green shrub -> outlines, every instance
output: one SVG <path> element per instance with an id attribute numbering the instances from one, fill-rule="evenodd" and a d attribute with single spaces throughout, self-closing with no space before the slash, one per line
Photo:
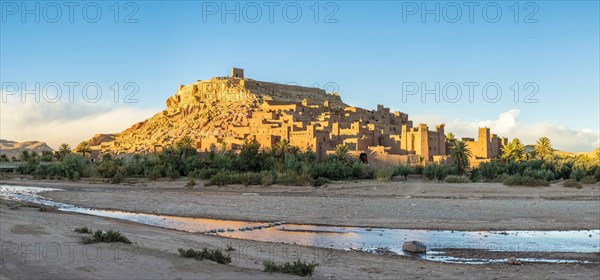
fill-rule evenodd
<path id="1" fill-rule="evenodd" d="M 242 184 L 247 186 L 250 185 L 269 185 L 275 183 L 275 179 L 271 178 L 270 177 L 269 184 L 265 184 L 265 176 L 270 176 L 269 172 L 255 173 L 257 172 L 250 172 L 240 173 L 228 171 L 220 171 L 212 176 L 206 183 L 207 186 L 212 185 L 224 186 L 225 185 Z"/>
<path id="2" fill-rule="evenodd" d="M 186 250 L 182 248 L 179 248 L 178 251 L 181 257 L 189 258 L 193 258 L 197 260 L 204 260 L 204 259 L 213 261 L 219 263 L 223 264 L 227 264 L 231 262 L 231 258 L 229 255 L 225 256 L 220 250 L 216 249 L 212 250 L 207 248 L 203 248 L 202 251 L 197 251 L 191 248 Z"/>
<path id="3" fill-rule="evenodd" d="M 162 173 L 159 167 L 155 166 L 149 173 L 149 178 L 152 180 L 157 180 L 157 179 L 162 177 Z"/>
<path id="4" fill-rule="evenodd" d="M 335 159 L 328 159 L 327 161 L 323 162 L 316 163 L 311 166 L 310 173 L 313 178 L 323 177 L 332 180 L 343 180 L 353 178 L 354 169 L 345 161 L 333 158 Z"/>
<path id="5" fill-rule="evenodd" d="M 190 173 L 191 178 L 192 177 L 201 179 L 206 180 L 210 179 L 210 178 L 219 172 L 219 170 L 215 169 L 196 169 Z"/>
<path id="6" fill-rule="evenodd" d="M 563 182 L 563 187 L 574 188 L 576 188 L 581 189 L 582 187 L 581 183 L 574 179 L 569 179 L 564 181 Z"/>
<path id="7" fill-rule="evenodd" d="M 117 231 L 109 230 L 105 232 L 101 231 L 102 230 L 98 230 L 91 236 L 87 236 L 82 238 L 81 240 L 83 244 L 89 244 L 103 242 L 107 243 L 120 242 L 127 244 L 131 244 L 131 241 L 126 237 L 119 232 Z"/>
<path id="8" fill-rule="evenodd" d="M 299 173 L 295 171 L 288 170 L 282 173 L 277 173 L 275 180 L 277 184 L 292 186 L 309 186 L 313 184 L 313 178 L 307 173 Z"/>
<path id="9" fill-rule="evenodd" d="M 196 183 L 194 179 L 190 178 L 189 178 L 186 184 L 186 188 L 191 189 L 196 185 Z"/>
<path id="10" fill-rule="evenodd" d="M 261 185 L 262 181 L 262 175 L 259 173 L 251 172 L 248 172 L 237 175 L 239 176 L 240 183 L 246 186 L 253 185 Z"/>
<path id="11" fill-rule="evenodd" d="M 523 172 L 523 176 L 527 177 L 531 177 L 537 179 L 545 180 L 547 181 L 551 181 L 555 179 L 554 173 L 552 171 L 540 169 L 533 169 L 529 167 L 527 167 Z"/>
<path id="12" fill-rule="evenodd" d="M 444 180 L 445 183 L 468 183 L 470 182 L 469 178 L 468 178 L 464 176 L 452 175 L 448 175 Z"/>
<path id="13" fill-rule="evenodd" d="M 492 180 L 492 182 L 501 183 L 505 182 L 503 181 L 505 180 L 511 176 L 512 175 L 506 174 L 508 173 L 504 173 L 496 177 Z"/>
<path id="14" fill-rule="evenodd" d="M 396 168 L 392 167 L 382 167 L 384 168 L 379 168 L 374 170 L 373 172 L 373 176 L 375 180 L 383 182 L 386 181 L 390 181 L 394 175 L 395 171 Z"/>
<path id="15" fill-rule="evenodd" d="M 492 181 L 503 173 L 503 167 L 500 163 L 494 162 L 483 162 L 474 170 L 472 174 L 476 177 L 483 179 L 485 181 Z"/>
<path id="16" fill-rule="evenodd" d="M 80 228 L 75 228 L 74 231 L 78 233 L 90 234 L 93 232 L 87 227 L 82 227 Z"/>
<path id="17" fill-rule="evenodd" d="M 227 171 L 219 171 L 219 172 L 215 174 L 207 181 L 205 185 L 209 186 L 214 185 L 221 186 L 233 184 L 238 184 L 240 180 L 239 179 L 237 175 Z"/>
<path id="18" fill-rule="evenodd" d="M 111 181 L 112 184 L 118 184 L 122 182 L 123 181 L 123 177 L 120 173 L 116 173 L 113 177 Z"/>
<path id="19" fill-rule="evenodd" d="M 410 166 L 406 165 L 401 165 L 397 167 L 397 175 L 399 175 L 403 176 L 404 180 L 407 180 L 407 176 L 413 172 L 413 170 Z"/>
<path id="20" fill-rule="evenodd" d="M 423 170 L 423 175 L 429 180 L 433 180 L 442 181 L 449 175 L 458 175 L 458 172 L 455 166 L 449 165 L 428 164 Z"/>
<path id="21" fill-rule="evenodd" d="M 595 178 L 596 177 L 591 176 L 587 176 L 583 178 L 580 181 L 581 184 L 595 184 L 597 182 Z"/>
<path id="22" fill-rule="evenodd" d="M 220 250 L 214 249 L 216 250 L 208 250 L 208 253 L 204 253 L 204 259 L 210 260 L 219 263 L 223 264 L 227 264 L 231 262 L 231 258 L 229 255 L 225 256 Z M 205 251 L 204 249 L 203 252 Z"/>
<path id="23" fill-rule="evenodd" d="M 425 178 L 429 180 L 433 180 L 435 179 L 436 165 L 432 164 L 426 165 L 423 169 L 422 173 Z"/>
<path id="24" fill-rule="evenodd" d="M 517 175 L 512 175 L 514 176 L 509 176 L 504 179 L 503 182 L 504 185 L 513 186 L 549 186 L 549 182 L 541 179 L 537 179 L 535 178 Z"/>
<path id="25" fill-rule="evenodd" d="M 595 181 L 600 181 L 600 166 L 597 166 L 594 171 L 594 178 L 597 180 Z"/>
<path id="26" fill-rule="evenodd" d="M 73 180 L 79 180 L 81 175 L 83 173 L 84 169 L 87 164 L 88 160 L 81 155 L 73 154 L 66 154 L 61 161 L 61 166 L 65 176 Z"/>
<path id="27" fill-rule="evenodd" d="M 35 159 L 30 159 L 25 162 L 19 163 L 18 167 L 17 168 L 17 172 L 21 173 L 22 174 L 33 174 L 39 165 L 39 161 Z"/>
<path id="28" fill-rule="evenodd" d="M 307 263 L 300 260 L 294 261 L 293 263 L 287 262 L 283 264 L 277 264 L 269 260 L 263 262 L 264 268 L 264 272 L 279 272 L 289 274 L 294 274 L 300 276 L 309 276 L 313 274 L 314 268 L 319 265 L 315 263 Z"/>
<path id="29" fill-rule="evenodd" d="M 180 177 L 180 172 L 176 170 L 170 170 L 167 172 L 167 176 L 172 180 L 174 180 Z"/>
<path id="30" fill-rule="evenodd" d="M 47 172 L 46 170 L 46 166 L 42 165 L 38 165 L 32 173 L 34 179 L 45 179 L 46 177 Z"/>
<path id="31" fill-rule="evenodd" d="M 315 178 L 312 185 L 315 187 L 323 186 L 324 185 L 329 183 L 330 181 L 329 179 L 322 177 L 318 177 L 316 180 Z"/>
<path id="32" fill-rule="evenodd" d="M 95 164 L 89 164 L 87 165 L 86 165 L 82 173 L 83 177 L 94 178 L 94 177 L 98 177 L 99 175 Z M 60 167 L 59 164 L 54 163 L 50 165 L 48 165 L 48 167 L 52 167 L 55 166 Z M 54 176 L 56 176 L 57 172 L 49 172 Z"/>
<path id="33" fill-rule="evenodd" d="M 571 173 L 569 178 L 572 179 L 579 181 L 585 177 L 586 176 L 586 172 L 582 169 L 578 168 L 574 168 Z"/>
<path id="34" fill-rule="evenodd" d="M 303 167 L 304 166 L 304 162 L 298 157 L 294 155 L 290 154 L 286 154 L 284 157 L 283 169 L 286 170 L 296 171 L 300 171 Z"/>
<path id="35" fill-rule="evenodd" d="M 359 161 L 355 161 L 352 165 L 352 177 L 359 179 L 361 178 L 365 178 L 367 172 L 366 171 L 366 165 Z"/>
<path id="36" fill-rule="evenodd" d="M 113 160 L 112 156 L 109 154 L 104 154 L 101 162 L 97 164 L 97 166 L 96 170 L 98 173 L 98 175 L 104 178 L 114 178 L 115 176 L 118 172 L 119 162 L 115 160 Z"/>
<path id="37" fill-rule="evenodd" d="M 197 251 L 191 248 L 186 250 L 182 248 L 179 248 L 178 251 L 181 257 L 190 258 L 194 258 L 199 260 L 203 260 L 201 251 Z"/>
<path id="38" fill-rule="evenodd" d="M 269 186 L 276 183 L 277 175 L 275 171 L 265 171 L 261 173 L 261 185 L 264 186 Z"/>

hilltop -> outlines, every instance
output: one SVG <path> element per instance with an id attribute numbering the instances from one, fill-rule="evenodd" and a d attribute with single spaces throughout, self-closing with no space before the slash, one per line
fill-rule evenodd
<path id="1" fill-rule="evenodd" d="M 157 152 L 174 145 L 185 136 L 190 137 L 196 149 L 201 152 L 215 151 L 224 148 L 236 150 L 246 141 L 255 140 L 263 147 L 270 148 L 283 141 L 304 151 L 311 150 L 319 159 L 334 152 L 338 145 L 346 146 L 351 154 L 367 154 L 371 163 L 384 165 L 413 164 L 422 159 L 427 162 L 443 162 L 447 158 L 446 139 L 443 124 L 437 125 L 433 131 L 425 124 L 414 126 L 408 115 L 399 111 L 392 112 L 383 105 L 378 105 L 376 111 L 350 106 L 343 102 L 338 93 L 328 93 L 321 89 L 253 80 L 245 77 L 242 69 L 233 68 L 229 77 L 215 77 L 180 86 L 174 94 L 166 100 L 166 109 L 150 118 L 116 134 L 98 134 L 89 140 L 92 149 L 105 153 L 120 154 Z M 469 139 L 474 152 L 474 162 L 486 161 L 497 156 L 502 143 L 507 141 L 493 134 L 486 127 L 479 130 L 478 139 Z"/>
<path id="2" fill-rule="evenodd" d="M 235 128 L 249 126 L 249 119 L 254 113 L 262 111 L 263 104 L 291 104 L 304 102 L 308 99 L 312 102 L 328 103 L 335 107 L 341 107 L 346 106 L 337 94 L 329 94 L 320 89 L 290 85 L 278 84 L 237 77 L 214 77 L 207 80 L 199 80 L 194 83 L 186 85 L 180 85 L 176 93 L 166 100 L 166 109 L 146 120 L 135 124 L 121 133 L 113 134 L 96 134 L 89 142 L 94 149 L 115 154 L 152 152 L 163 147 L 174 145 L 182 136 L 188 136 L 197 141 L 207 138 L 221 138 L 236 137 Z"/>
<path id="3" fill-rule="evenodd" d="M 0 154 L 5 154 L 9 159 L 14 156 L 14 157 L 18 158 L 22 151 L 27 151 L 32 152 L 34 151 L 40 154 L 44 151 L 55 151 L 44 142 L 36 141 L 29 141 L 19 142 L 2 139 L 0 139 Z"/>

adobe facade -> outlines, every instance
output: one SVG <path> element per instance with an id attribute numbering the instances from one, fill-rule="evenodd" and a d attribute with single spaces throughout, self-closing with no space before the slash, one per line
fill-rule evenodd
<path id="1" fill-rule="evenodd" d="M 502 147 L 508 143 L 508 139 L 504 137 L 499 137 L 495 134 L 491 134 L 489 128 L 479 128 L 477 140 L 470 138 L 462 138 L 462 139 L 470 150 L 472 155 L 471 154 L 470 160 L 471 166 L 478 166 L 482 162 L 487 162 L 500 156 L 502 152 Z"/>
<path id="2" fill-rule="evenodd" d="M 311 150 L 320 158 L 334 152 L 337 145 L 346 145 L 353 154 L 368 153 L 370 163 L 385 165 L 411 164 L 419 162 L 418 156 L 422 156 L 425 161 L 438 161 L 446 156 L 444 125 L 438 125 L 431 131 L 425 123 L 414 127 L 407 114 L 398 111 L 392 112 L 382 105 L 378 105 L 376 110 L 368 110 L 344 104 L 337 93 L 327 93 L 321 89 L 256 81 L 234 77 L 236 71 L 232 69 L 232 77 L 216 80 L 224 86 L 212 86 L 198 85 L 190 90 L 202 90 L 201 96 L 210 100 L 216 99 L 223 101 L 247 99 L 251 96 L 259 105 L 252 108 L 245 117 L 245 123 L 228 123 L 221 126 L 222 130 L 232 132 L 227 138 L 216 135 L 200 138 L 197 143 L 197 149 L 202 152 L 219 150 L 224 145 L 234 150 L 240 147 L 245 140 L 257 140 L 262 147 L 270 148 L 281 140 L 285 140 L 304 151 Z M 237 90 L 231 91 L 232 86 Z"/>

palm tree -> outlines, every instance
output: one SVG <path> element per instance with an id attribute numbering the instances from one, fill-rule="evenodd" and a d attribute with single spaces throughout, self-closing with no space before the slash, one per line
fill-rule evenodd
<path id="1" fill-rule="evenodd" d="M 472 155 L 471 150 L 469 149 L 464 141 L 456 141 L 452 147 L 450 151 L 450 155 L 452 162 L 456 165 L 458 170 L 461 175 L 465 173 L 468 168 L 470 163 L 469 159 Z"/>
<path id="2" fill-rule="evenodd" d="M 452 132 L 450 132 L 446 134 L 446 141 L 449 142 L 454 142 L 456 141 L 455 136 Z"/>
<path id="3" fill-rule="evenodd" d="M 295 146 L 290 146 L 288 150 L 288 153 L 291 155 L 298 156 L 301 152 L 299 147 Z"/>
<path id="4" fill-rule="evenodd" d="M 82 141 L 84 142 L 79 143 L 75 150 L 77 151 L 75 152 L 81 153 L 85 158 L 85 156 L 87 153 L 91 153 L 91 149 L 88 142 L 86 141 Z"/>
<path id="5" fill-rule="evenodd" d="M 290 152 L 290 148 L 291 148 L 289 141 L 287 139 L 283 139 L 281 140 L 273 146 L 274 155 L 277 157 L 282 157 L 286 154 Z"/>
<path id="6" fill-rule="evenodd" d="M 41 159 L 39 159 L 43 162 L 50 162 L 54 159 L 53 152 L 49 150 L 45 150 L 43 151 L 42 152 Z"/>
<path id="7" fill-rule="evenodd" d="M 544 158 L 549 155 L 553 155 L 553 150 L 551 142 L 549 138 L 545 137 L 540 137 L 534 147 L 534 150 L 537 158 Z"/>
<path id="8" fill-rule="evenodd" d="M 187 136 L 183 136 L 176 144 L 177 148 L 181 154 L 181 155 L 184 159 L 186 156 L 195 154 L 196 151 L 193 145 L 193 141 L 191 137 Z"/>
<path id="9" fill-rule="evenodd" d="M 446 151 L 450 151 L 453 147 L 456 144 L 457 140 L 452 132 L 450 132 L 446 134 L 445 144 L 446 150 Z"/>
<path id="10" fill-rule="evenodd" d="M 519 139 L 516 138 L 506 145 L 505 144 L 502 148 L 502 152 L 501 158 L 506 161 L 510 161 L 519 162 L 523 161 L 526 157 L 524 147 Z"/>
<path id="11" fill-rule="evenodd" d="M 349 159 L 349 149 L 346 145 L 340 144 L 336 146 L 335 153 L 338 158 L 342 160 L 346 160 Z"/>
<path id="12" fill-rule="evenodd" d="M 227 144 L 226 142 L 222 142 L 221 145 L 220 151 L 223 155 L 227 150 Z"/>
<path id="13" fill-rule="evenodd" d="M 423 156 L 419 155 L 418 155 L 417 159 L 418 159 L 417 167 L 423 168 L 425 166 L 424 163 L 425 158 Z"/>
<path id="14" fill-rule="evenodd" d="M 21 154 L 20 157 L 21 161 L 28 161 L 30 158 L 30 154 L 28 150 L 23 150 L 22 152 L 21 150 Z"/>
<path id="15" fill-rule="evenodd" d="M 193 148 L 193 142 L 192 138 L 188 136 L 183 136 L 176 144 L 177 148 L 184 150 L 191 149 Z"/>
<path id="16" fill-rule="evenodd" d="M 58 154 L 59 158 L 63 158 L 65 155 L 71 152 L 71 148 L 70 147 L 67 143 L 62 143 L 64 144 L 61 144 L 58 150 Z"/>

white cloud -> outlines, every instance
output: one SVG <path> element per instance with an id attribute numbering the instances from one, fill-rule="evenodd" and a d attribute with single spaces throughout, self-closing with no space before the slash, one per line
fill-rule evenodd
<path id="1" fill-rule="evenodd" d="M 83 140 L 89 139 L 97 133 L 117 133 L 129 127 L 137 122 L 143 121 L 160 110 L 154 109 L 141 109 L 129 107 L 116 107 L 110 104 L 74 103 L 62 102 L 54 103 L 42 102 L 38 103 L 32 102 L 23 103 L 16 99 L 10 99 L 0 104 L 0 138 L 15 141 L 25 141 L 32 140 L 43 141 L 55 149 L 62 143 L 67 143 L 73 147 Z"/>
<path id="2" fill-rule="evenodd" d="M 545 136 L 550 138 L 555 149 L 572 152 L 588 152 L 600 147 L 600 137 L 599 132 L 588 129 L 574 129 L 563 125 L 559 125 L 545 122 L 532 124 L 519 121 L 520 110 L 512 109 L 508 111 L 501 113 L 497 120 L 487 120 L 472 122 L 456 119 L 451 120 L 438 115 L 433 116 L 419 115 L 411 117 L 415 123 L 426 123 L 431 126 L 441 123 L 446 123 L 446 132 L 453 132 L 458 138 L 465 137 L 477 137 L 477 128 L 482 127 L 490 127 L 492 133 L 509 138 L 518 138 L 525 144 L 534 144 L 540 136 Z"/>

